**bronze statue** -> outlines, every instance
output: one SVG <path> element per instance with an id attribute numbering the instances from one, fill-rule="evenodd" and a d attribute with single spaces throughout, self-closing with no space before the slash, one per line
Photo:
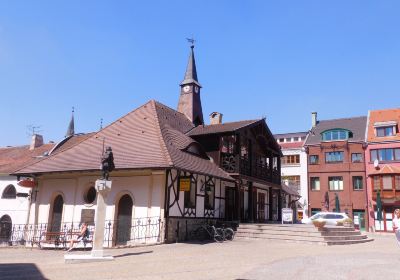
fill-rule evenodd
<path id="1" fill-rule="evenodd" d="M 102 179 L 108 180 L 109 176 L 109 173 L 115 169 L 113 154 L 111 147 L 107 147 L 105 152 L 101 160 Z"/>

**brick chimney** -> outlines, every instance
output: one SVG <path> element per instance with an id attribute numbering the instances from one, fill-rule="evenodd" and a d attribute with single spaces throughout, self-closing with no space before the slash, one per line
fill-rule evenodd
<path id="1" fill-rule="evenodd" d="M 317 116 L 317 112 L 313 112 L 311 113 L 312 115 L 312 128 L 314 128 L 317 124 L 318 123 Z"/>
<path id="2" fill-rule="evenodd" d="M 222 123 L 222 120 L 223 114 L 216 112 L 214 112 L 210 114 L 210 123 L 211 125 L 220 124 Z"/>
<path id="3" fill-rule="evenodd" d="M 29 149 L 32 150 L 43 145 L 44 141 L 43 143 L 43 136 L 38 134 L 34 134 L 33 136 L 32 134 L 32 138 L 31 142 L 30 147 Z"/>

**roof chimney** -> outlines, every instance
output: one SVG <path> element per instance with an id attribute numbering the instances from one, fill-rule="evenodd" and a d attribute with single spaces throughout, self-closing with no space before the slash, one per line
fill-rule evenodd
<path id="1" fill-rule="evenodd" d="M 317 124 L 318 123 L 317 118 L 317 112 L 313 112 L 311 113 L 312 115 L 312 128 L 314 128 Z"/>
<path id="2" fill-rule="evenodd" d="M 214 112 L 210 114 L 210 123 L 211 125 L 220 124 L 222 123 L 222 120 L 223 114 L 216 112 Z"/>
<path id="3" fill-rule="evenodd" d="M 29 150 L 34 150 L 34 149 L 43 145 L 43 136 L 38 134 L 34 134 L 33 133 L 32 138 Z"/>

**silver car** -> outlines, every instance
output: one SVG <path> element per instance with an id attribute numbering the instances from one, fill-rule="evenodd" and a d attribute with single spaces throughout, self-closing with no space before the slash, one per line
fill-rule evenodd
<path id="1" fill-rule="evenodd" d="M 337 224 L 337 222 L 345 222 L 343 221 L 349 218 L 347 214 L 346 213 L 328 212 L 320 212 L 316 214 L 315 214 L 305 221 L 306 224 L 313 224 L 311 223 L 315 220 L 325 221 L 326 223 L 326 225 L 332 225 L 336 226 Z"/>

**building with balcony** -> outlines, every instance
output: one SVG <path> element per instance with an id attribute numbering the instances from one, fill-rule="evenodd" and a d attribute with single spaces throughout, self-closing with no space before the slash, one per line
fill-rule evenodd
<path id="1" fill-rule="evenodd" d="M 210 115 L 210 125 L 199 126 L 189 132 L 190 136 L 201 144 L 205 149 L 207 153 L 214 162 L 229 174 L 236 180 L 236 189 L 226 189 L 226 216 L 227 220 L 253 222 L 277 221 L 281 219 L 281 210 L 285 197 L 285 193 L 282 189 L 280 172 L 282 155 L 279 146 L 275 140 L 264 119 L 222 123 L 222 114 L 215 112 Z"/>
<path id="2" fill-rule="evenodd" d="M 305 142 L 305 146 L 308 157 L 308 173 L 309 191 L 308 195 L 309 207 L 309 216 L 320 211 L 335 211 L 344 212 L 354 219 L 354 223 L 363 230 L 367 224 L 367 200 L 365 166 L 365 161 L 364 154 L 366 145 L 364 140 L 365 136 L 367 117 L 358 117 L 317 121 L 317 113 L 312 113 L 312 128 Z M 338 196 L 340 209 L 336 209 L 335 197 Z"/>
<path id="3" fill-rule="evenodd" d="M 373 230 L 380 231 L 393 231 L 392 225 L 393 213 L 396 208 L 400 208 L 400 134 L 399 130 L 400 116 L 400 108 L 395 109 L 377 110 L 369 111 L 368 116 L 368 126 L 366 136 L 368 146 L 365 152 L 367 181 L 368 193 L 369 218 L 370 222 L 369 225 Z M 381 222 L 377 218 L 377 212 L 376 205 L 378 192 L 381 198 L 383 214 Z"/>
<path id="4" fill-rule="evenodd" d="M 281 175 L 282 183 L 298 193 L 301 197 L 296 201 L 297 217 L 298 222 L 308 217 L 308 197 L 307 164 L 307 155 L 303 147 L 308 132 L 296 132 L 298 133 L 275 134 L 276 140 L 280 146 L 283 156 L 281 159 Z"/>

